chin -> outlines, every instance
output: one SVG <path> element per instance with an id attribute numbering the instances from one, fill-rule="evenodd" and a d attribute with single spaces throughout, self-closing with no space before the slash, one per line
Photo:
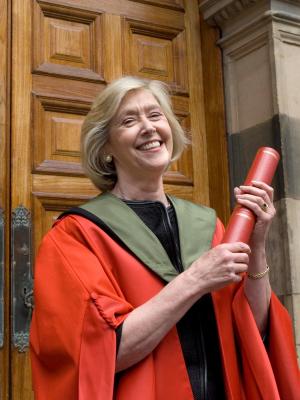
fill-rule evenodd
<path id="1" fill-rule="evenodd" d="M 154 170 L 161 170 L 163 174 L 167 168 L 168 170 L 168 168 L 170 164 L 170 160 L 169 158 L 166 160 L 161 160 L 161 161 L 145 163 L 144 166 Z"/>

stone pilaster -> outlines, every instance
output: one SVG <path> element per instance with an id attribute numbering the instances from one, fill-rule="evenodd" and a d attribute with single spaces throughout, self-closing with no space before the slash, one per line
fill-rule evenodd
<path id="1" fill-rule="evenodd" d="M 295 0 L 280 1 L 276 0 L 202 0 L 200 4 L 200 9 L 204 17 L 209 23 L 218 25 L 222 33 L 218 44 L 223 50 L 225 97 L 231 181 L 232 187 L 242 182 L 258 147 L 267 145 L 278 149 L 283 157 L 275 181 L 277 215 L 271 230 L 268 245 L 268 257 L 271 268 L 271 277 L 272 287 L 288 309 L 293 320 L 298 356 L 300 356 L 300 2 Z"/>

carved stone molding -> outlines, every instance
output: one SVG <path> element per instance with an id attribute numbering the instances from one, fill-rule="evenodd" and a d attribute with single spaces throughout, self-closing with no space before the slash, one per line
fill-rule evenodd
<path id="1" fill-rule="evenodd" d="M 264 0 L 199 0 L 199 7 L 205 19 L 211 24 L 219 26 L 222 32 L 221 39 L 217 42 L 223 49 L 229 47 L 233 44 L 238 42 L 245 38 L 246 41 L 251 40 L 251 35 L 259 35 L 263 32 L 269 32 L 272 37 L 272 23 L 283 24 L 292 27 L 300 27 L 300 2 L 293 0 L 277 0 L 272 2 Z"/>
<path id="2" fill-rule="evenodd" d="M 217 25 L 222 28 L 227 26 L 230 21 L 234 20 L 239 25 L 238 19 L 245 16 L 250 15 L 252 19 L 258 16 L 262 19 L 286 20 L 289 23 L 300 23 L 300 2 L 297 0 L 278 0 L 271 2 L 264 0 L 199 0 L 199 8 L 205 20 L 211 24 Z"/>
<path id="3" fill-rule="evenodd" d="M 243 11 L 243 10 L 248 8 L 261 1 L 262 0 L 204 0 L 200 0 L 199 4 L 200 10 L 204 17 L 204 19 L 210 22 L 215 22 L 218 26 L 223 22 L 221 21 L 226 21 L 235 17 Z"/>

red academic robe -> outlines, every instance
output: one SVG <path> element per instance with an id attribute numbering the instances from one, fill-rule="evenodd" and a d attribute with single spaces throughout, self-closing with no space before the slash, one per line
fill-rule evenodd
<path id="1" fill-rule="evenodd" d="M 193 396 L 176 328 L 171 330 L 152 353 L 139 363 L 120 374 L 118 383 L 115 383 L 116 339 L 115 330 L 131 311 L 157 294 L 166 285 L 164 281 L 123 248 L 97 226 L 82 216 L 68 216 L 59 221 L 44 239 L 37 260 L 35 274 L 35 307 L 31 329 L 31 356 L 35 400 L 111 400 L 192 400 Z M 243 291 L 243 283 L 230 285 L 212 294 L 218 329 L 227 399 L 232 400 L 295 400 L 299 398 L 299 375 L 289 315 L 273 293 L 271 300 L 267 352 L 262 341 Z M 211 246 L 219 244 L 223 234 L 222 225 L 218 221 Z"/>

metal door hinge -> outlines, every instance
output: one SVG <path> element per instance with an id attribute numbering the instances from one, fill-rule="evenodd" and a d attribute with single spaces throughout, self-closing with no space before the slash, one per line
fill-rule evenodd
<path id="1" fill-rule="evenodd" d="M 12 272 L 11 276 L 12 306 L 12 342 L 14 347 L 20 352 L 25 352 L 29 345 L 29 330 L 33 306 L 33 279 L 31 261 L 31 212 L 21 205 L 12 212 L 12 231 L 11 236 L 12 252 Z"/>

